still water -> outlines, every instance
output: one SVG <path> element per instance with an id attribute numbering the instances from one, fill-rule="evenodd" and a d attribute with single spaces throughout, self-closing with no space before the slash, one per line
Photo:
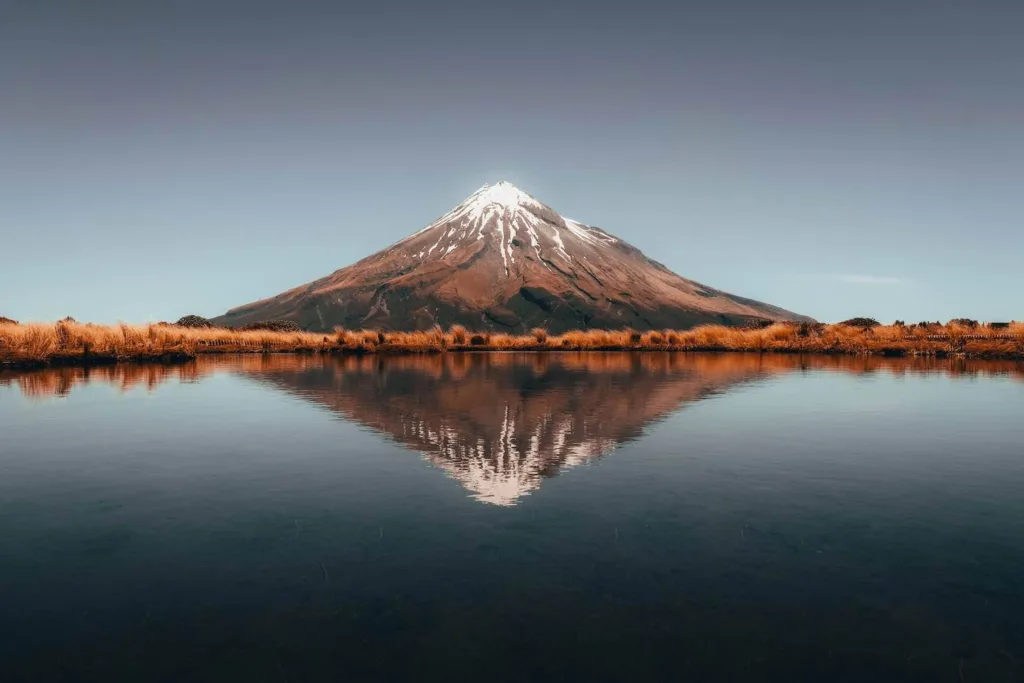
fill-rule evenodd
<path id="1" fill-rule="evenodd" d="M 565 353 L 333 359 L 285 356 L 208 358 L 180 367 L 123 366 L 0 375 L 0 680 L 9 681 L 771 681 L 1024 681 L 1024 365 L 783 356 Z"/>

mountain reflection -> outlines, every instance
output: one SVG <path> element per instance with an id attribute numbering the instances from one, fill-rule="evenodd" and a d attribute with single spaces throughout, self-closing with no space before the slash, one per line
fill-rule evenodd
<path id="1" fill-rule="evenodd" d="M 249 378 L 324 407 L 416 451 L 461 483 L 478 500 L 499 505 L 512 505 L 553 476 L 569 468 L 594 461 L 621 444 L 637 439 L 648 425 L 690 404 L 739 385 L 790 372 L 829 370 L 861 375 L 879 372 L 894 374 L 939 372 L 953 376 L 1002 375 L 1024 378 L 1024 365 L 1012 362 L 993 362 L 741 354 L 602 353 L 463 353 L 444 355 L 336 357 L 286 355 L 205 357 L 181 366 L 127 364 L 95 368 L 64 368 L 20 373 L 0 372 L 0 386 L 16 384 L 28 398 L 66 397 L 76 386 L 96 382 L 115 386 L 126 392 L 139 387 L 154 391 L 164 382 L 194 383 L 214 373 L 228 372 Z"/>
<path id="2" fill-rule="evenodd" d="M 446 356 L 381 358 L 302 369 L 262 369 L 253 376 L 367 426 L 418 452 L 456 479 L 479 500 L 498 505 L 511 505 L 540 485 L 544 478 L 596 459 L 622 444 L 640 436 L 645 426 L 685 405 L 743 382 L 766 376 L 771 371 L 755 359 L 695 359 L 665 354 L 580 354 L 451 354 Z"/>

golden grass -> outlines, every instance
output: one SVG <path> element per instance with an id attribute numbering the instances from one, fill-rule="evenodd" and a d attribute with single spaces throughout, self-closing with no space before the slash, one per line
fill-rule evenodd
<path id="1" fill-rule="evenodd" d="M 133 325 L 103 326 L 62 321 L 54 324 L 0 324 L 0 361 L 42 361 L 73 357 L 118 358 L 155 357 L 169 355 L 193 356 L 203 352 L 266 351 L 312 351 L 325 350 L 333 345 L 329 337 L 321 334 L 260 331 L 234 331 L 216 328 L 185 328 L 167 325 Z"/>
<path id="2" fill-rule="evenodd" d="M 38 362 L 76 362 L 82 359 L 142 359 L 172 356 L 191 357 L 205 353 L 332 353 L 429 352 L 475 350 L 570 350 L 581 351 L 604 350 L 742 351 L 765 352 L 1024 358 L 1024 323 L 1013 323 L 1008 329 L 972 328 L 954 324 L 924 328 L 885 326 L 863 329 L 841 325 L 805 326 L 782 322 L 762 329 L 742 329 L 713 325 L 687 330 L 665 330 L 642 332 L 631 330 L 577 330 L 554 336 L 542 328 L 535 328 L 528 334 L 474 333 L 456 325 L 446 332 L 438 326 L 426 331 L 406 332 L 336 329 L 330 334 L 304 332 L 236 331 L 220 328 L 186 328 L 168 325 L 102 326 L 63 321 L 52 324 L 0 323 L 0 362 L 11 364 Z"/>

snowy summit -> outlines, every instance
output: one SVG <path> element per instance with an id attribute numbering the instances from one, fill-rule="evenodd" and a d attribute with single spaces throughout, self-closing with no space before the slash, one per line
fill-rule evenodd
<path id="1" fill-rule="evenodd" d="M 566 238 L 572 243 L 575 239 L 593 247 L 616 243 L 616 239 L 604 232 L 564 217 L 510 183 L 501 181 L 493 185 L 484 185 L 452 210 L 414 235 L 399 243 L 396 248 L 422 234 L 434 231 L 439 237 L 429 248 L 416 253 L 417 258 L 443 258 L 468 241 L 484 239 L 487 235 L 494 238 L 506 276 L 511 276 L 516 257 L 516 248 L 521 243 L 528 243 L 539 263 L 547 264 L 541 253 L 541 246 L 546 240 L 551 242 L 552 257 L 571 262 L 573 250 L 567 247 Z"/>
<path id="2" fill-rule="evenodd" d="M 475 203 L 486 204 L 496 204 L 506 207 L 515 207 L 527 201 L 537 202 L 535 200 L 512 184 L 505 181 L 500 181 L 492 186 L 486 184 L 470 197 Z"/>

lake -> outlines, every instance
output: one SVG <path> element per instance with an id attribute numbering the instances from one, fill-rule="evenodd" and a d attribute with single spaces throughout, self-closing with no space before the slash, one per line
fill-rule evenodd
<path id="1" fill-rule="evenodd" d="M 390 357 L 208 356 L 179 367 L 131 365 L 0 374 L 0 679 L 7 681 L 810 681 L 1024 681 L 1024 365 L 1012 363 L 730 354 L 610 353 L 482 354 Z"/>

